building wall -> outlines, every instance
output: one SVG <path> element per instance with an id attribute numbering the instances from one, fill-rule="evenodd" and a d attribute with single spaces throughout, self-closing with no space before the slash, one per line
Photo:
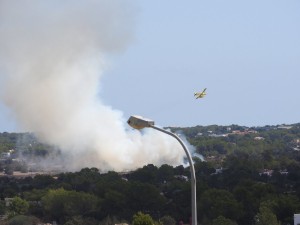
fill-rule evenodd
<path id="1" fill-rule="evenodd" d="M 294 214 L 294 225 L 300 225 L 300 214 Z"/>

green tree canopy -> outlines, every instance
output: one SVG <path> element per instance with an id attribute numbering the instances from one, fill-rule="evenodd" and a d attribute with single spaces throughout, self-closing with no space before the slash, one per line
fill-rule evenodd
<path id="1" fill-rule="evenodd" d="M 236 222 L 226 218 L 224 216 L 221 216 L 217 217 L 217 218 L 213 220 L 212 225 L 237 225 L 237 224 Z"/>
<path id="2" fill-rule="evenodd" d="M 280 225 L 280 224 L 277 219 L 276 215 L 273 213 L 271 209 L 264 205 L 263 205 L 259 207 L 259 212 L 256 217 L 256 225 Z"/>
<path id="3" fill-rule="evenodd" d="M 198 201 L 199 206 L 199 211 L 202 212 L 202 216 L 212 219 L 216 218 L 221 215 L 227 218 L 234 220 L 236 220 L 241 217 L 241 206 L 234 197 L 231 193 L 225 190 L 215 189 L 210 189 L 206 191 L 205 191 L 201 197 L 200 201 Z"/>
<path id="4" fill-rule="evenodd" d="M 25 200 L 24 200 L 19 197 L 14 197 L 12 201 L 9 206 L 10 213 L 13 215 L 22 215 L 26 214 L 29 208 L 29 203 Z"/>
<path id="5" fill-rule="evenodd" d="M 161 217 L 159 221 L 163 224 L 161 225 L 176 225 L 176 222 L 174 218 L 170 216 L 166 215 L 167 216 L 163 216 L 162 219 Z"/>
<path id="6" fill-rule="evenodd" d="M 133 216 L 133 218 L 132 225 L 154 225 L 154 221 L 150 215 L 149 214 L 145 214 L 141 212 L 139 212 Z"/>
<path id="7" fill-rule="evenodd" d="M 97 220 L 90 218 L 85 218 L 81 216 L 75 216 L 73 217 L 67 221 L 64 225 L 97 225 L 99 224 Z"/>
<path id="8" fill-rule="evenodd" d="M 80 215 L 85 215 L 90 212 L 96 209 L 98 201 L 97 197 L 91 194 L 86 193 L 82 192 L 71 191 L 67 191 L 61 188 L 62 189 L 50 190 L 42 199 L 42 203 L 45 211 L 48 216 L 52 219 L 60 221 L 64 221 L 66 217 L 70 217 Z"/>
<path id="9" fill-rule="evenodd" d="M 28 225 L 39 224 L 40 222 L 41 221 L 37 218 L 32 216 L 18 215 L 14 217 L 9 220 L 8 220 L 6 224 L 9 225 Z"/>

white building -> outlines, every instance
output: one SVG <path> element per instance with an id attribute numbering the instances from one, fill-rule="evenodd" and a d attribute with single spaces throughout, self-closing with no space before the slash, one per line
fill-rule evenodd
<path id="1" fill-rule="evenodd" d="M 294 214 L 294 225 L 300 225 L 300 214 Z"/>

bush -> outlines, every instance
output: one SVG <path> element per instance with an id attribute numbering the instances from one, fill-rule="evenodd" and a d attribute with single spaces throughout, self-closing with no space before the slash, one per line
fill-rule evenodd
<path id="1" fill-rule="evenodd" d="M 10 219 L 7 223 L 7 225 L 34 225 L 39 223 L 40 221 L 39 219 L 35 217 L 22 215 L 17 215 L 19 216 L 16 216 Z"/>

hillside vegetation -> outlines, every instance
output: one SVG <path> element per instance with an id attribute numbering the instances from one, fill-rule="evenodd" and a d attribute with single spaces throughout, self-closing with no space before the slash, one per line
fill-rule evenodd
<path id="1" fill-rule="evenodd" d="M 0 136 L 1 168 L 7 175 L 0 176 L 0 193 L 2 201 L 0 208 L 0 214 L 8 215 L 7 221 L 21 215 L 34 218 L 43 221 L 56 221 L 60 224 L 81 224 L 80 221 L 86 221 L 82 224 L 111 224 L 119 222 L 126 222 L 131 223 L 133 218 L 141 212 L 150 215 L 156 223 L 168 225 L 180 222 L 189 223 L 191 209 L 190 174 L 189 169 L 182 166 L 173 167 L 169 165 L 157 166 L 150 164 L 131 172 L 123 173 L 117 173 L 113 171 L 102 173 L 96 168 L 84 168 L 77 172 L 59 172 L 54 175 L 39 175 L 20 178 L 12 175 L 18 168 L 28 172 L 28 166 L 25 161 L 17 160 L 20 154 L 31 157 L 44 157 L 52 151 L 57 151 L 53 147 L 39 143 L 33 134 L 16 134 L 2 133 Z M 279 224 L 284 225 L 293 224 L 293 215 L 300 212 L 300 123 L 282 126 L 248 127 L 234 125 L 228 126 L 200 126 L 185 128 L 167 128 L 185 137 L 195 148 L 195 153 L 203 155 L 205 161 L 201 161 L 198 157 L 194 157 L 197 182 L 197 195 L 198 223 L 204 225 L 217 225 L 233 224 L 246 225 Z M 14 202 L 8 207 L 4 207 L 7 201 Z"/>

